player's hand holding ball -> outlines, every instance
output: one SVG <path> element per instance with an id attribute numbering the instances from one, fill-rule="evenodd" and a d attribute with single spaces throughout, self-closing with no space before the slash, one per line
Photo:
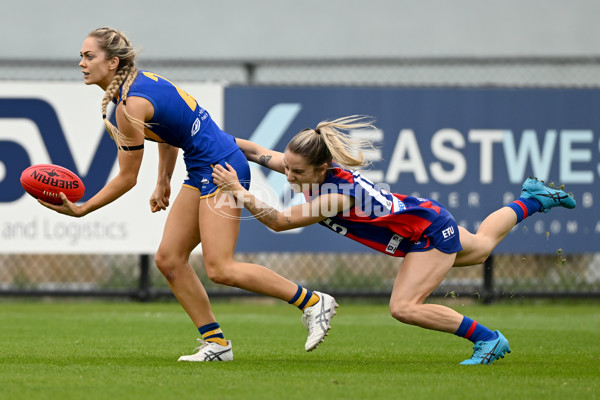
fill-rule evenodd
<path id="1" fill-rule="evenodd" d="M 58 204 L 45 202 L 44 200 L 38 199 L 38 202 L 42 205 L 59 213 L 75 217 L 81 217 L 85 215 L 81 207 L 71 202 L 65 194 L 61 192 L 58 197 L 63 201 L 59 206 Z"/>
<path id="2" fill-rule="evenodd" d="M 85 187 L 82 180 L 73 172 L 63 167 L 52 164 L 38 164 L 27 168 L 22 172 L 20 181 L 25 191 L 38 200 L 38 202 L 46 207 L 63 214 L 72 216 L 79 217 L 84 215 L 82 208 L 73 203 L 83 198 Z"/>

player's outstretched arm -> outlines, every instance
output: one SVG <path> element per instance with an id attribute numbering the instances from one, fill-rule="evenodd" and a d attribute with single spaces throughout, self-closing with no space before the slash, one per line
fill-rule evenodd
<path id="1" fill-rule="evenodd" d="M 353 205 L 353 199 L 349 196 L 336 193 L 324 194 L 306 203 L 294 206 L 281 211 L 258 199 L 239 183 L 235 169 L 227 163 L 227 169 L 220 165 L 215 166 L 213 170 L 213 182 L 218 185 L 220 189 L 231 194 L 259 221 L 271 229 L 277 232 L 288 230 L 311 225 L 317 223 L 335 215 L 344 210 L 350 209 Z"/>
<path id="2" fill-rule="evenodd" d="M 243 139 L 236 138 L 236 142 L 248 160 L 280 173 L 284 173 L 283 153 L 267 149 L 253 142 Z"/>
<path id="3" fill-rule="evenodd" d="M 41 204 L 59 213 L 75 217 L 82 217 L 114 201 L 135 186 L 139 169 L 141 164 L 143 150 L 138 150 L 125 155 L 126 152 L 120 150 L 118 156 L 120 171 L 114 178 L 95 195 L 83 204 L 79 205 L 72 203 L 63 193 L 59 194 L 64 203 L 60 205 L 55 205 L 38 200 Z"/>
<path id="4" fill-rule="evenodd" d="M 118 152 L 119 173 L 91 198 L 81 205 L 77 205 L 71 202 L 61 193 L 62 205 L 54 205 L 40 201 L 41 204 L 57 212 L 74 217 L 82 217 L 116 200 L 135 186 L 142 160 L 144 151 L 140 144 L 144 144 L 143 128 L 129 120 L 124 116 L 121 102 L 116 111 L 118 129 L 123 139 L 124 145 L 136 149 L 129 151 L 122 148 Z M 137 97 L 132 97 L 127 106 L 129 115 L 142 121 L 148 120 L 147 115 L 152 112 L 151 105 L 147 100 Z"/>

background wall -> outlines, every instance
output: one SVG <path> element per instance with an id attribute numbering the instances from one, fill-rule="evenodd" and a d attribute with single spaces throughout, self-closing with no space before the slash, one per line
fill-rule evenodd
<path id="1" fill-rule="evenodd" d="M 535 91 L 542 93 L 574 90 L 579 95 L 597 96 L 600 85 L 600 28 L 596 20 L 600 10 L 600 2 L 589 0 L 510 0 L 498 1 L 472 0 L 432 1 L 382 0 L 226 1 L 133 0 L 79 1 L 4 0 L 0 9 L 0 95 L 9 103 L 25 97 L 45 100 L 58 115 L 60 131 L 73 147 L 79 138 L 104 137 L 99 114 L 100 89 L 84 86 L 78 65 L 80 45 L 89 31 L 105 25 L 122 29 L 141 49 L 138 65 L 166 76 L 193 94 L 215 116 L 224 105 L 224 97 L 210 92 L 204 86 L 195 94 L 196 85 L 216 84 L 216 89 L 261 90 L 279 86 L 333 90 L 340 86 L 356 90 L 413 90 L 426 89 L 506 91 Z M 97 224 L 87 219 L 47 225 L 47 215 L 22 219 L 0 209 L 0 295 L 84 294 L 138 296 L 144 299 L 157 295 L 171 295 L 164 279 L 151 264 L 152 254 L 137 253 L 133 248 L 110 248 L 120 254 L 47 254 L 65 251 L 61 248 L 35 247 L 23 254 L 6 239 L 17 236 L 37 239 L 40 233 L 50 240 L 75 238 L 83 224 L 91 223 L 84 234 L 97 237 L 111 232 L 104 218 Z M 454 269 L 444 282 L 454 295 L 512 296 L 599 296 L 600 253 L 566 254 L 561 247 L 552 254 L 496 254 L 493 281 L 490 268 Z M 396 258 L 368 253 L 238 253 L 239 260 L 266 265 L 296 281 L 338 293 L 387 295 L 398 267 Z M 511 129 L 515 132 L 536 128 L 540 136 L 554 129 L 589 129 L 594 133 L 572 153 L 560 151 L 571 161 L 583 161 L 573 168 L 598 170 L 597 99 L 581 107 L 565 98 L 566 106 L 524 126 L 516 126 L 512 114 L 534 115 L 528 103 L 516 112 L 507 111 L 507 120 L 470 124 L 447 124 L 426 104 L 423 121 L 441 122 L 437 128 L 458 127 L 463 134 L 472 128 Z M 27 107 L 13 108 L 20 120 L 4 105 L 0 107 L 0 139 L 22 148 L 34 160 L 53 160 L 44 153 L 49 147 L 39 141 L 53 131 L 49 123 L 31 124 L 40 116 Z M 93 159 L 105 157 L 93 139 L 71 149 L 79 172 L 87 175 Z M 4 143 L 0 143 L 0 185 L 13 184 L 20 191 L 17 180 L 21 170 Z M 148 192 L 141 181 L 127 196 L 142 196 L 143 201 L 121 201 L 115 207 L 133 223 L 138 220 L 125 207 L 145 204 Z M 206 278 L 200 254 L 195 254 L 192 263 L 212 294 L 224 289 Z M 299 122 L 301 128 L 333 115 L 333 103 Z M 577 191 L 589 206 L 599 197 L 597 184 L 591 182 L 588 189 Z M 583 124 L 577 113 L 574 122 L 554 123 L 571 112 L 583 113 L 595 123 Z M 256 126 L 257 120 L 235 129 L 235 135 L 249 134 Z M 391 137 L 408 127 L 403 122 L 385 129 Z M 153 187 L 156 168 L 146 164 L 148 187 Z M 473 114 L 470 107 L 455 115 L 469 122 Z M 486 117 L 500 109 L 490 106 L 490 110 L 476 115 Z M 228 131 L 230 124 L 243 122 L 236 119 L 222 125 Z M 345 105 L 338 116 L 345 115 L 351 110 Z M 590 211 L 590 219 L 600 221 L 600 216 Z M 579 206 L 576 212 L 587 213 L 589 208 Z M 438 295 L 449 295 L 443 284 Z M 366 106 L 360 105 L 356 112 L 365 113 Z M 319 105 L 308 97 L 306 104 Z M 80 246 L 67 252 L 85 250 Z M 23 196 L 19 201 L 34 201 Z M 538 245 L 530 251 L 541 252 Z M 157 157 L 145 157 L 146 163 Z M 468 191 L 468 185 L 456 186 Z"/>
<path id="2" fill-rule="evenodd" d="M 35 59 L 77 59 L 81 43 L 89 31 L 100 26 L 114 26 L 127 32 L 132 40 L 143 48 L 142 57 L 177 59 L 251 58 L 410 57 L 449 56 L 549 56 L 600 55 L 600 25 L 596 22 L 600 11 L 600 2 L 593 0 L 513 0 L 493 1 L 459 0 L 448 1 L 438 0 L 411 1 L 405 0 L 336 0 L 272 1 L 268 0 L 182 1 L 137 0 L 131 1 L 113 0 L 99 1 L 64 0 L 53 2 L 38 0 L 4 1 L 0 15 L 0 58 Z"/>

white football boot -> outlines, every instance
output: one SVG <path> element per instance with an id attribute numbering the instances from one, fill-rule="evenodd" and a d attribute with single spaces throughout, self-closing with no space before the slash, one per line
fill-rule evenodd
<path id="1" fill-rule="evenodd" d="M 334 298 L 328 294 L 317 292 L 312 292 L 320 297 L 319 301 L 312 306 L 305 309 L 302 318 L 303 322 L 308 331 L 308 337 L 305 346 L 305 350 L 308 352 L 314 350 L 324 339 L 330 329 L 330 324 L 331 320 L 336 313 L 335 308 L 339 307 Z"/>
<path id="2" fill-rule="evenodd" d="M 205 342 L 201 339 L 196 339 L 203 344 L 194 350 L 199 350 L 194 354 L 181 356 L 177 361 L 203 362 L 204 361 L 233 361 L 233 355 L 231 341 L 227 339 L 227 346 L 222 346 L 214 342 L 210 341 Z"/>

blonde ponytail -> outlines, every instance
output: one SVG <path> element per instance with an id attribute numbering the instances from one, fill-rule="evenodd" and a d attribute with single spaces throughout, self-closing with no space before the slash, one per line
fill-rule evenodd
<path id="1" fill-rule="evenodd" d="M 326 163 L 330 165 L 334 161 L 343 168 L 348 169 L 369 167 L 371 163 L 365 159 L 363 151 L 373 149 L 372 143 L 365 140 L 351 139 L 344 131 L 359 129 L 375 129 L 371 120 L 364 116 L 353 115 L 336 119 L 332 121 L 321 121 L 315 129 L 306 129 L 300 132 L 291 140 L 286 149 L 305 158 L 309 164 L 316 167 Z"/>

